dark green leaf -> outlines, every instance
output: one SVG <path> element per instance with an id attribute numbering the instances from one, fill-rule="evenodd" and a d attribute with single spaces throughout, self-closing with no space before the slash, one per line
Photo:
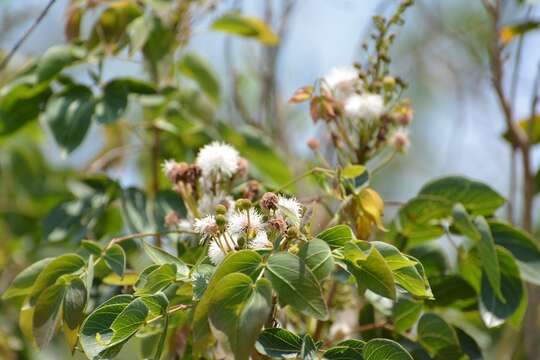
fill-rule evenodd
<path id="1" fill-rule="evenodd" d="M 146 253 L 152 260 L 156 264 L 160 265 L 169 264 L 173 264 L 176 266 L 177 276 L 179 280 L 186 279 L 189 277 L 189 269 L 187 265 L 181 260 L 177 257 L 161 249 L 146 242 L 143 242 L 144 249 Z"/>
<path id="2" fill-rule="evenodd" d="M 90 126 L 95 104 L 92 92 L 88 87 L 81 85 L 77 85 L 65 89 L 60 93 L 56 94 L 49 101 L 43 118 L 50 128 L 57 143 L 60 147 L 68 152 L 75 150 L 82 142 Z"/>
<path id="3" fill-rule="evenodd" d="M 489 327 L 493 327 L 501 325 L 506 319 L 510 317 L 518 310 L 521 300 L 524 295 L 524 289 L 523 284 L 520 278 L 520 274 L 519 269 L 511 253 L 501 247 L 497 247 L 497 254 L 499 261 L 501 276 L 501 290 L 505 302 L 502 302 L 496 295 L 496 290 L 493 289 L 485 274 L 482 274 L 480 301 L 480 313 L 485 324 Z"/>
<path id="4" fill-rule="evenodd" d="M 149 310 L 142 299 L 138 298 L 133 301 L 118 315 L 110 326 L 110 329 L 114 332 L 107 346 L 110 347 L 122 343 L 138 331 L 144 323 Z"/>
<path id="5" fill-rule="evenodd" d="M 316 345 L 312 337 L 308 334 L 306 334 L 303 339 L 302 347 L 300 353 L 299 359 L 304 360 L 316 360 L 317 358 L 317 354 L 318 350 Z"/>
<path id="6" fill-rule="evenodd" d="M 124 273 L 126 265 L 126 255 L 122 247 L 118 244 L 114 244 L 114 245 L 107 249 L 103 258 L 106 263 L 111 270 L 117 274 L 122 277 Z"/>
<path id="7" fill-rule="evenodd" d="M 423 308 L 423 303 L 408 299 L 404 297 L 400 297 L 393 307 L 393 316 L 395 331 L 399 333 L 403 333 L 412 327 L 416 322 L 420 316 Z"/>
<path id="8" fill-rule="evenodd" d="M 497 253 L 495 249 L 495 245 L 489 226 L 483 217 L 477 217 L 474 222 L 475 225 L 480 235 L 476 243 L 476 246 L 482 267 L 483 276 L 487 277 L 492 289 L 494 289 L 496 294 L 500 300 L 504 300 L 501 290 L 501 277 L 498 258 L 497 257 Z"/>
<path id="9" fill-rule="evenodd" d="M 204 294 L 195 309 L 193 317 L 193 333 L 195 353 L 199 352 L 205 348 L 208 342 L 208 337 L 210 329 L 208 322 L 208 314 L 211 296 L 215 289 L 219 287 L 222 279 L 227 275 L 233 273 L 242 273 L 256 280 L 262 269 L 262 257 L 257 252 L 250 250 L 243 250 L 228 254 L 216 270 L 213 275 Z"/>
<path id="10" fill-rule="evenodd" d="M 420 319 L 418 325 L 418 339 L 421 345 L 433 356 L 438 358 L 453 359 L 460 359 L 462 354 L 461 353 L 459 341 L 456 333 L 453 327 L 448 324 L 439 316 L 433 313 L 425 313 Z M 443 353 L 445 357 L 441 357 Z"/>
<path id="11" fill-rule="evenodd" d="M 351 229 L 346 225 L 338 225 L 321 232 L 316 237 L 324 241 L 329 245 L 331 249 L 335 249 L 343 247 L 346 243 L 350 242 L 355 239 L 355 237 Z"/>
<path id="12" fill-rule="evenodd" d="M 84 49 L 82 48 L 71 45 L 57 45 L 49 48 L 38 61 L 36 70 L 38 78 L 38 82 L 41 82 L 50 80 L 63 70 L 66 67 L 81 59 L 86 55 Z"/>
<path id="13" fill-rule="evenodd" d="M 84 311 L 86 306 L 87 296 L 87 290 L 84 282 L 79 278 L 74 278 L 67 287 L 65 293 L 63 307 L 63 318 L 67 326 L 71 329 L 77 329 L 82 322 L 84 317 Z"/>
<path id="14" fill-rule="evenodd" d="M 60 318 L 60 310 L 62 305 L 62 301 L 66 290 L 65 284 L 55 284 L 45 289 L 39 296 L 36 303 L 33 318 L 33 334 L 39 347 L 43 347 L 49 343 L 54 334 Z"/>
<path id="15" fill-rule="evenodd" d="M 213 328 L 220 335 L 225 337 L 236 359 L 249 359 L 251 353 L 260 331 L 269 316 L 272 306 L 272 291 L 270 283 L 265 279 L 260 279 L 255 282 L 247 275 L 240 273 L 232 273 L 222 278 L 219 285 L 211 295 L 209 307 L 209 318 Z"/>
<path id="16" fill-rule="evenodd" d="M 372 339 L 366 343 L 363 349 L 363 353 L 364 359 L 369 360 L 413 360 L 410 354 L 398 343 L 388 339 Z"/>
<path id="17" fill-rule="evenodd" d="M 315 238 L 301 246 L 298 255 L 308 266 L 319 281 L 321 281 L 330 275 L 334 268 L 334 263 L 331 250 L 327 243 L 322 240 Z"/>
<path id="18" fill-rule="evenodd" d="M 84 260 L 79 256 L 75 254 L 64 254 L 49 262 L 37 277 L 34 284 L 30 295 L 34 299 L 36 299 L 42 291 L 55 283 L 60 276 L 73 273 L 81 269 L 85 264 Z"/>
<path id="19" fill-rule="evenodd" d="M 507 249 L 515 257 L 521 271 L 521 275 L 523 279 L 536 285 L 540 285 L 540 250 L 534 240 L 526 233 L 506 223 L 498 221 L 490 221 L 489 224 L 495 243 Z"/>
<path id="20" fill-rule="evenodd" d="M 81 247 L 88 251 L 91 254 L 97 257 L 101 256 L 102 249 L 101 248 L 96 242 L 88 240 L 84 240 L 82 241 L 81 242 Z"/>
<path id="21" fill-rule="evenodd" d="M 176 266 L 173 264 L 164 264 L 155 269 L 146 276 L 143 281 L 138 281 L 136 295 L 144 295 L 153 294 L 156 292 L 164 289 L 174 282 L 176 277 Z"/>
<path id="22" fill-rule="evenodd" d="M 265 273 L 272 283 L 273 288 L 278 294 L 281 303 L 290 305 L 299 311 L 324 321 L 328 315 L 326 305 L 322 296 L 322 292 L 319 283 L 309 268 L 301 259 L 294 255 L 286 252 L 272 254 L 268 260 Z"/>
<path id="23" fill-rule="evenodd" d="M 339 343 L 325 351 L 323 355 L 323 359 L 334 360 L 363 360 L 363 348 L 366 343 L 360 340 L 351 339 L 349 340 L 345 340 Z"/>
<path id="24" fill-rule="evenodd" d="M 297 335 L 287 330 L 279 328 L 271 328 L 263 331 L 259 336 L 257 340 L 256 347 L 257 351 L 262 354 L 271 357 L 290 357 L 300 353 L 302 346 L 302 339 Z"/>
<path id="25" fill-rule="evenodd" d="M 466 210 L 462 204 L 459 203 L 454 205 L 453 210 L 453 224 L 458 231 L 465 236 L 469 237 L 472 240 L 479 241 L 481 236 Z"/>
<path id="26" fill-rule="evenodd" d="M 38 276 L 42 271 L 54 258 L 46 258 L 31 265 L 19 273 L 12 282 L 2 295 L 2 299 L 5 300 L 20 297 L 24 297 L 30 294 L 33 285 Z"/>

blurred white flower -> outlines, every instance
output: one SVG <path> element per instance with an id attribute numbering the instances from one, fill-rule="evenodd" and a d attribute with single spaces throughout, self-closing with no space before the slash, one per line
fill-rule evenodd
<path id="1" fill-rule="evenodd" d="M 178 223 L 177 227 L 179 231 L 184 231 L 188 232 L 193 231 L 193 227 L 192 223 L 188 220 L 184 219 L 181 219 Z"/>
<path id="2" fill-rule="evenodd" d="M 195 231 L 203 236 L 203 239 L 214 236 L 219 232 L 219 228 L 217 224 L 213 215 L 209 215 L 202 218 L 196 219 L 193 226 L 194 231 Z"/>
<path id="3" fill-rule="evenodd" d="M 204 177 L 208 177 L 214 175 L 218 176 L 231 177 L 235 174 L 238 169 L 239 159 L 239 152 L 230 145 L 215 141 L 204 146 L 199 152 L 196 159 L 196 165 L 200 167 Z"/>
<path id="4" fill-rule="evenodd" d="M 360 95 L 356 94 L 346 99 L 344 106 L 345 115 L 349 117 L 354 118 L 365 119 L 371 121 L 376 119 L 380 117 L 384 112 L 384 100 L 380 95 L 367 93 Z"/>
<path id="5" fill-rule="evenodd" d="M 247 211 L 237 211 L 229 217 L 228 230 L 233 234 L 238 234 L 250 232 L 259 233 L 263 228 L 263 217 L 255 208 L 251 208 Z"/>
<path id="6" fill-rule="evenodd" d="M 256 234 L 256 236 L 249 243 L 249 247 L 252 249 L 265 249 L 272 248 L 273 246 L 271 242 L 269 240 L 266 232 L 262 231 L 261 231 Z"/>
<path id="7" fill-rule="evenodd" d="M 162 164 L 162 169 L 164 173 L 167 177 L 170 177 L 170 175 L 177 163 L 175 160 L 169 159 L 167 160 L 165 160 Z"/>
<path id="8" fill-rule="evenodd" d="M 396 151 L 404 153 L 407 151 L 410 145 L 409 134 L 408 130 L 404 128 L 397 128 L 391 135 L 389 139 L 389 142 L 391 146 L 393 146 Z"/>
<path id="9" fill-rule="evenodd" d="M 278 196 L 277 211 L 277 215 L 287 220 L 291 223 L 295 225 L 299 225 L 302 215 L 302 205 L 293 197 L 289 198 L 282 196 Z"/>
<path id="10" fill-rule="evenodd" d="M 210 245 L 208 251 L 208 255 L 211 261 L 214 265 L 218 265 L 222 262 L 226 255 L 228 253 L 235 250 L 235 248 L 237 245 L 237 236 L 228 236 L 226 240 L 223 234 L 218 238 L 213 240 Z"/>
<path id="11" fill-rule="evenodd" d="M 359 79 L 357 70 L 353 67 L 341 67 L 339 68 L 333 68 L 324 78 L 323 86 L 329 91 L 333 92 L 336 97 L 341 98 L 349 95 L 354 92 L 355 84 L 359 83 Z"/>

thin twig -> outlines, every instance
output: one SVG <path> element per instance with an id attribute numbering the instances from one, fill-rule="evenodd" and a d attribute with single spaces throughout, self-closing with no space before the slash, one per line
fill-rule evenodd
<path id="1" fill-rule="evenodd" d="M 157 232 L 137 233 L 128 235 L 120 237 L 114 238 L 110 241 L 106 248 L 107 249 L 111 248 L 113 245 L 129 240 L 137 238 L 146 237 L 155 237 L 167 234 L 179 233 L 196 234 L 196 233 L 192 231 L 182 230 L 172 230 L 168 231 L 162 232 Z"/>
<path id="2" fill-rule="evenodd" d="M 45 17 L 49 11 L 56 1 L 57 0 L 50 0 L 46 7 L 44 9 L 39 15 L 34 22 L 23 35 L 15 44 L 14 46 L 8 54 L 3 60 L 0 64 L 0 72 L 4 70 L 15 54 L 18 50 L 23 44 L 29 36 L 41 22 Z"/>

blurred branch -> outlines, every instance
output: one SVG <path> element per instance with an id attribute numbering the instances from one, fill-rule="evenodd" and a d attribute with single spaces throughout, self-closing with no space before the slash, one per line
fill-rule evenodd
<path id="1" fill-rule="evenodd" d="M 4 70 L 15 54 L 18 50 L 23 44 L 30 35 L 46 16 L 50 9 L 54 4 L 57 0 L 50 0 L 49 2 L 33 23 L 23 35 L 15 44 L 11 50 L 8 54 L 3 60 L 0 64 L 0 72 Z"/>

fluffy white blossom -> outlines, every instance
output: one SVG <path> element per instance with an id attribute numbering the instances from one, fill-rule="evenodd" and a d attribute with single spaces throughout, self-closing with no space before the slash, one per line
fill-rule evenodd
<path id="1" fill-rule="evenodd" d="M 302 214 L 302 205 L 293 197 L 289 198 L 282 196 L 278 196 L 277 210 L 277 214 L 296 225 L 298 225 L 300 222 Z"/>
<path id="2" fill-rule="evenodd" d="M 215 265 L 219 265 L 223 260 L 227 253 L 233 251 L 237 245 L 237 236 L 228 236 L 226 240 L 222 234 L 220 237 L 212 241 L 209 247 L 208 251 L 208 255 L 211 261 Z"/>
<path id="3" fill-rule="evenodd" d="M 199 152 L 196 159 L 196 165 L 200 167 L 204 177 L 208 177 L 213 175 L 217 176 L 232 177 L 238 169 L 239 159 L 239 152 L 230 145 L 215 141 L 204 146 Z"/>
<path id="4" fill-rule="evenodd" d="M 162 169 L 165 175 L 169 178 L 170 174 L 176 165 L 177 164 L 175 160 L 169 159 L 167 160 L 165 160 L 162 164 Z"/>
<path id="5" fill-rule="evenodd" d="M 353 67 L 341 67 L 339 68 L 334 68 L 324 77 L 324 81 L 323 85 L 329 90 L 333 92 L 339 98 L 349 95 L 354 91 L 355 84 L 359 82 L 358 74 L 357 70 Z"/>
<path id="6" fill-rule="evenodd" d="M 389 143 L 393 146 L 396 151 L 402 152 L 406 152 L 408 149 L 410 145 L 409 134 L 408 130 L 404 128 L 397 128 L 392 134 L 389 139 Z"/>
<path id="7" fill-rule="evenodd" d="M 263 217 L 255 208 L 251 208 L 247 211 L 237 211 L 229 217 L 229 222 L 228 229 L 232 234 L 236 234 L 245 233 L 249 231 L 256 233 L 260 232 L 263 228 Z"/>
<path id="8" fill-rule="evenodd" d="M 196 219 L 193 226 L 194 231 L 200 234 L 205 238 L 215 235 L 219 229 L 214 216 L 213 215 L 209 215 L 202 218 Z"/>
<path id="9" fill-rule="evenodd" d="M 181 219 L 178 223 L 177 227 L 179 231 L 184 231 L 188 232 L 193 231 L 193 227 L 192 223 L 188 220 L 184 219 Z"/>
<path id="10" fill-rule="evenodd" d="M 266 232 L 262 231 L 261 231 L 256 234 L 256 235 L 249 243 L 249 247 L 253 249 L 263 249 L 272 248 L 273 246 L 271 242 L 269 240 Z"/>
<path id="11" fill-rule="evenodd" d="M 353 95 L 346 99 L 344 106 L 345 115 L 352 118 L 356 118 L 370 120 L 370 121 L 379 118 L 384 112 L 384 100 L 380 95 L 367 93 L 365 94 L 357 95 Z"/>

